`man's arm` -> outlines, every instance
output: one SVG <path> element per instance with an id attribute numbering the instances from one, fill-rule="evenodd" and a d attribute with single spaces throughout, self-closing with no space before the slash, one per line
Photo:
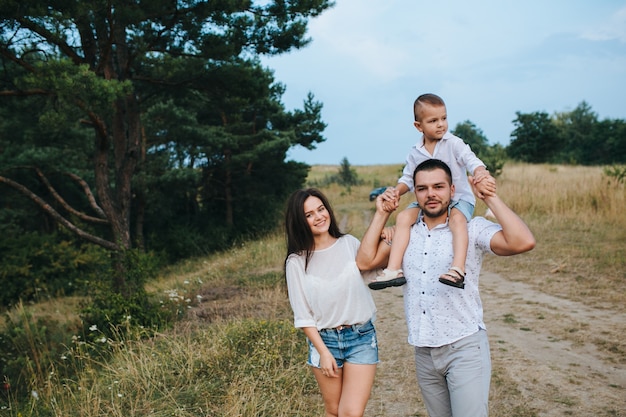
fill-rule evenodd
<path id="1" fill-rule="evenodd" d="M 360 246 L 356 256 L 356 262 L 359 269 L 363 271 L 370 270 L 386 266 L 391 248 L 385 241 L 381 239 L 381 234 L 391 213 L 383 209 L 384 201 L 382 196 L 378 196 L 376 200 L 376 211 L 368 228 L 362 238 Z"/>
<path id="2" fill-rule="evenodd" d="M 491 249 L 496 255 L 505 256 L 513 255 L 529 251 L 535 247 L 536 241 L 531 231 L 521 218 L 515 214 L 495 193 L 490 196 L 486 196 L 482 198 L 501 226 L 502 230 L 496 233 L 492 238 L 490 242 Z"/>

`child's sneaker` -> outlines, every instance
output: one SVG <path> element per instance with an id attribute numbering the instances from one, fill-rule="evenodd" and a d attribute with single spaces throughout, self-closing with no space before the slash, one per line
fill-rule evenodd
<path id="1" fill-rule="evenodd" d="M 384 269 L 382 275 L 378 275 L 375 280 L 368 284 L 369 288 L 374 290 L 378 290 L 383 289 L 389 287 L 401 286 L 405 284 L 406 280 L 401 269 L 396 270 L 392 270 Z"/>

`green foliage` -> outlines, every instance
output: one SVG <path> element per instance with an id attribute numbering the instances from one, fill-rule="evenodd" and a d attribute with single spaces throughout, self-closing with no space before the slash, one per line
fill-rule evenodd
<path id="1" fill-rule="evenodd" d="M 309 186 L 321 188 L 329 186 L 331 184 L 338 184 L 346 188 L 346 192 L 351 193 L 351 187 L 354 186 L 360 185 L 364 182 L 360 179 L 359 179 L 357 171 L 353 169 L 349 162 L 347 157 L 345 157 L 341 160 L 339 169 L 336 174 L 327 175 L 322 179 L 307 182 Z"/>
<path id="2" fill-rule="evenodd" d="M 499 144 L 495 144 L 486 148 L 480 155 L 480 159 L 484 162 L 491 175 L 497 178 L 497 177 L 501 175 L 505 163 L 507 159 L 507 155 L 506 150 L 503 146 Z"/>
<path id="3" fill-rule="evenodd" d="M 132 92 L 132 85 L 129 80 L 122 81 L 102 78 L 85 64 L 76 65 L 70 59 L 62 58 L 36 62 L 33 72 L 21 79 L 18 87 L 25 89 L 39 89 L 57 92 L 54 104 L 48 103 L 47 110 L 40 115 L 41 126 L 47 130 L 57 131 L 59 126 L 63 126 L 75 119 L 76 105 L 77 101 L 81 103 L 82 110 L 89 112 L 102 112 L 106 114 L 111 112 L 112 103 L 116 100 L 122 98 Z"/>
<path id="4" fill-rule="evenodd" d="M 68 347 L 79 329 L 76 324 L 69 321 L 60 322 L 49 317 L 40 317 L 35 319 L 29 311 L 23 305 L 19 303 L 13 315 L 6 314 L 4 330 L 0 335 L 0 374 L 10 385 L 12 392 L 16 395 L 23 396 L 30 392 L 33 387 L 45 385 L 47 376 L 52 368 L 63 378 L 72 376 L 72 369 L 65 360 Z"/>
<path id="5" fill-rule="evenodd" d="M 39 301 L 49 298 L 83 293 L 92 282 L 98 282 L 102 267 L 108 263 L 105 251 L 100 248 L 70 239 L 65 233 L 43 234 L 30 232 L 17 235 L 6 235 L 0 242 L 0 286 L 2 290 L 0 294 L 0 306 L 7 307 L 14 304 L 19 300 L 28 301 Z"/>
<path id="6" fill-rule="evenodd" d="M 558 150 L 562 148 L 561 137 L 556 126 L 552 122 L 548 114 L 544 112 L 537 112 L 529 114 L 524 114 L 517 112 L 517 119 L 513 122 L 516 127 L 511 135 L 512 140 L 507 149 L 508 155 L 514 159 L 526 162 L 549 162 L 553 160 Z"/>
<path id="7" fill-rule="evenodd" d="M 125 281 L 128 286 L 124 292 L 115 289 L 112 278 L 118 273 L 119 261 L 113 260 L 111 269 L 101 276 L 99 281 L 93 283 L 89 301 L 82 306 L 81 316 L 84 334 L 90 334 L 91 329 L 97 328 L 100 333 L 97 338 L 105 337 L 113 340 L 120 335 L 125 335 L 129 329 L 139 328 L 152 329 L 159 329 L 173 319 L 171 312 L 162 309 L 157 301 L 150 298 L 145 289 L 145 283 L 147 279 L 155 276 L 159 266 L 158 261 L 154 255 L 142 253 L 138 250 L 129 250 L 117 254 L 121 259 Z"/>
<path id="8" fill-rule="evenodd" d="M 464 142 L 470 146 L 473 152 L 477 155 L 483 155 L 489 147 L 488 140 L 482 131 L 471 122 L 471 121 L 467 120 L 457 124 L 453 130 L 453 134 L 463 139 Z"/>
<path id="9" fill-rule="evenodd" d="M 276 81 L 271 70 L 261 66 L 259 56 L 284 53 L 307 45 L 307 21 L 332 6 L 330 0 L 311 0 L 239 2 L 185 2 L 185 6 L 159 0 L 137 4 L 71 1 L 49 3 L 1 1 L 0 39 L 4 53 L 0 55 L 0 90 L 6 99 L 0 102 L 0 176 L 12 179 L 1 184 L 0 210 L 12 210 L 21 225 L 10 233 L 56 231 L 59 215 L 78 228 L 78 236 L 111 250 L 139 247 L 158 252 L 169 260 L 198 255 L 228 246 L 238 239 L 257 235 L 271 229 L 289 192 L 303 184 L 308 166 L 284 160 L 290 147 L 301 146 L 311 149 L 324 140 L 320 104 L 309 93 L 301 110 L 287 111 L 280 100 L 286 88 Z M 37 167 L 49 178 L 61 172 L 79 176 L 94 194 L 109 223 L 80 223 L 37 177 L 23 167 Z M 58 180 L 51 185 L 75 211 L 93 214 L 93 207 L 71 181 Z M 22 184 L 43 200 L 37 207 L 4 199 L 6 184 Z M 123 262 L 115 268 L 116 284 L 101 291 L 123 291 L 134 287 L 119 270 Z M 97 304 L 101 318 L 114 313 Z M 141 309 L 141 294 L 131 309 Z M 48 215 L 32 216 L 36 210 L 46 210 Z"/>
<path id="10" fill-rule="evenodd" d="M 593 165 L 624 163 L 626 159 L 626 120 L 598 120 L 597 114 L 593 112 L 589 104 L 583 101 L 573 110 L 569 112 L 555 113 L 552 117 L 544 112 L 538 112 L 526 114 L 517 113 L 517 119 L 513 121 L 516 127 L 512 135 L 512 140 L 507 148 L 507 152 L 510 157 L 517 160 L 534 163 L 555 163 Z"/>
<path id="11" fill-rule="evenodd" d="M 337 182 L 341 185 L 348 187 L 359 184 L 358 174 L 357 174 L 356 170 L 352 169 L 347 157 L 344 157 L 341 161 L 339 171 L 337 175 Z"/>
<path id="12" fill-rule="evenodd" d="M 617 184 L 626 184 L 626 166 L 622 165 L 615 165 L 609 166 L 604 168 L 603 173 L 609 180 L 609 181 L 613 181 Z"/>
<path id="13" fill-rule="evenodd" d="M 505 149 L 500 144 L 489 145 L 488 140 L 480 128 L 475 126 L 471 121 L 467 121 L 457 124 L 453 130 L 453 134 L 463 139 L 464 142 L 469 145 L 472 150 L 485 164 L 492 176 L 497 177 L 501 174 L 507 157 Z"/>

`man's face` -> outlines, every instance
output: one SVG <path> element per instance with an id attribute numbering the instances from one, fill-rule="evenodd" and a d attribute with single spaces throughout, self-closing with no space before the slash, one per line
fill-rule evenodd
<path id="1" fill-rule="evenodd" d="M 440 140 L 448 130 L 448 125 L 446 107 L 444 106 L 434 106 L 427 104 L 422 104 L 419 111 L 420 120 L 414 122 L 415 127 L 429 140 Z"/>
<path id="2" fill-rule="evenodd" d="M 430 171 L 420 171 L 416 174 L 414 182 L 416 199 L 425 216 L 432 218 L 436 218 L 442 216 L 447 216 L 447 211 L 454 193 L 454 186 L 450 184 L 447 176 L 444 170 L 438 168 Z"/>

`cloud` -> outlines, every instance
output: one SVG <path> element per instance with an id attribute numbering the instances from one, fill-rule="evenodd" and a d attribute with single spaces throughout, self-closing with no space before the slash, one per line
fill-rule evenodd
<path id="1" fill-rule="evenodd" d="M 389 28 L 380 17 L 388 13 L 392 4 L 383 2 L 343 0 L 319 19 L 312 21 L 310 25 L 310 34 L 317 50 L 324 52 L 324 59 L 333 64 L 338 72 L 347 67 L 358 67 L 362 73 L 361 76 L 370 76 L 385 82 L 400 76 L 408 62 L 409 58 L 406 48 L 398 42 L 394 34 L 389 32 Z"/>
<path id="2" fill-rule="evenodd" d="M 623 1 L 554 0 L 549 2 L 542 0 L 486 0 L 479 2 L 448 0 L 429 2 L 414 0 L 338 0 L 335 7 L 310 22 L 309 32 L 312 42 L 308 47 L 284 56 L 266 60 L 269 67 L 276 69 L 276 78 L 288 86 L 284 98 L 287 108 L 300 107 L 307 92 L 311 90 L 324 105 L 322 113 L 328 127 L 324 134 L 329 139 L 313 152 L 295 150 L 294 158 L 312 163 L 338 163 L 344 155 L 357 164 L 402 162 L 409 148 L 418 138 L 412 123 L 412 102 L 420 94 L 428 91 L 441 95 L 447 103 L 451 126 L 468 119 L 484 132 L 491 143 L 507 144 L 517 111 L 524 113 L 542 111 L 550 113 L 572 109 L 585 99 L 601 117 L 626 118 L 626 8 Z"/>
<path id="3" fill-rule="evenodd" d="M 618 40 L 621 42 L 626 43 L 626 5 L 613 14 L 605 21 L 598 25 L 585 31 L 582 36 L 583 38 L 595 41 Z"/>

